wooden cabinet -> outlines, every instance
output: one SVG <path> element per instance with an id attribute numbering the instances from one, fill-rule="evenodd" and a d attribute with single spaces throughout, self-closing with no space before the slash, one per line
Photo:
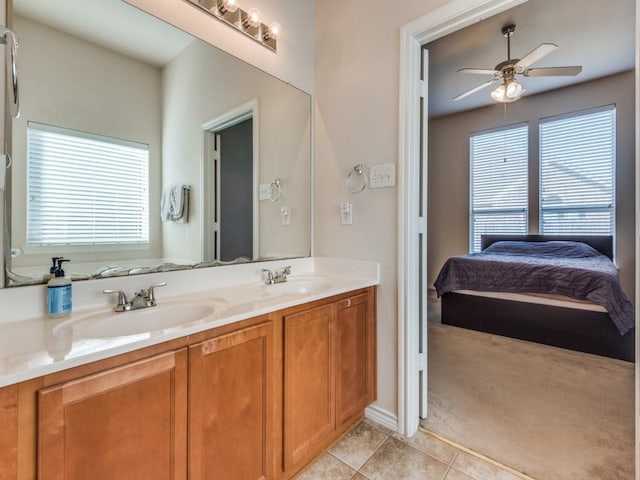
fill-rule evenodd
<path id="1" fill-rule="evenodd" d="M 41 390 L 38 395 L 38 479 L 43 480 L 144 480 L 182 480 L 186 479 L 187 373 L 187 350 L 182 350 L 159 355 Z"/>
<path id="2" fill-rule="evenodd" d="M 18 392 L 17 385 L 0 388 L 0 480 L 13 480 L 17 479 L 17 456 L 18 434 Z"/>
<path id="3" fill-rule="evenodd" d="M 333 357 L 332 353 L 335 322 L 335 310 L 333 304 L 285 316 L 284 355 L 285 360 L 284 387 L 284 469 L 288 470 L 318 450 L 326 438 L 335 428 Z"/>
<path id="4" fill-rule="evenodd" d="M 274 477 L 273 447 L 274 425 L 274 322 L 267 322 L 214 338 L 192 346 L 189 350 L 189 476 L 191 480 L 211 479 L 240 480 L 270 479 Z"/>
<path id="5" fill-rule="evenodd" d="M 373 310 L 374 301 L 371 295 L 365 294 L 337 302 L 336 340 L 335 344 L 336 362 L 336 418 L 338 427 L 360 412 L 375 399 L 375 383 L 376 379 L 375 370 L 375 326 Z"/>
<path id="6" fill-rule="evenodd" d="M 287 478 L 316 456 L 331 442 L 363 415 L 365 407 L 375 400 L 375 295 L 372 291 L 340 300 L 334 303 L 284 316 L 284 435 L 283 466 Z"/>

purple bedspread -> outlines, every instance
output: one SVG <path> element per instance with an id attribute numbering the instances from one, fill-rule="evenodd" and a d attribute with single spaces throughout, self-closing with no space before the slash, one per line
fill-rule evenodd
<path id="1" fill-rule="evenodd" d="M 481 253 L 453 257 L 447 260 L 434 284 L 439 296 L 455 290 L 467 290 L 521 293 L 558 294 L 581 300 L 586 300 L 605 307 L 621 335 L 633 328 L 635 323 L 634 307 L 623 292 L 618 277 L 618 272 L 611 260 L 586 244 L 575 242 L 510 242 L 496 242 Z"/>

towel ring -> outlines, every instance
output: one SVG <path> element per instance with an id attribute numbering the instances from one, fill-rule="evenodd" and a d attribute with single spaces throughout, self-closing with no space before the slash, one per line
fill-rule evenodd
<path id="1" fill-rule="evenodd" d="M 350 170 L 347 176 L 346 183 L 347 188 L 350 193 L 360 193 L 367 187 L 368 181 L 364 168 L 362 164 L 359 164 L 354 166 L 352 170 Z"/>
<path id="2" fill-rule="evenodd" d="M 280 198 L 282 193 L 281 186 L 281 182 L 279 178 L 277 178 L 271 183 L 269 193 L 269 197 L 270 201 L 275 202 L 277 202 Z"/>

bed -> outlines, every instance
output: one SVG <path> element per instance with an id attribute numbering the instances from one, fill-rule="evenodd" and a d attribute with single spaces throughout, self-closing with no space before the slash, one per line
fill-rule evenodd
<path id="1" fill-rule="evenodd" d="M 482 237 L 482 252 L 448 258 L 435 283 L 436 290 L 442 301 L 442 324 L 451 325 L 633 362 L 635 358 L 635 317 L 633 306 L 623 292 L 613 262 L 613 240 L 611 236 L 560 236 L 526 235 L 507 236 L 487 235 Z"/>

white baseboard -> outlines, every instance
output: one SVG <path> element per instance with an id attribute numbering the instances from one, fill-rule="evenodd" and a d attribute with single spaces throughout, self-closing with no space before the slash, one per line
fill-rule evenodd
<path id="1" fill-rule="evenodd" d="M 390 429 L 395 432 L 399 431 L 398 430 L 398 418 L 396 414 L 392 413 L 387 410 L 382 408 L 378 404 L 374 403 L 365 409 L 365 417 L 385 427 Z"/>

